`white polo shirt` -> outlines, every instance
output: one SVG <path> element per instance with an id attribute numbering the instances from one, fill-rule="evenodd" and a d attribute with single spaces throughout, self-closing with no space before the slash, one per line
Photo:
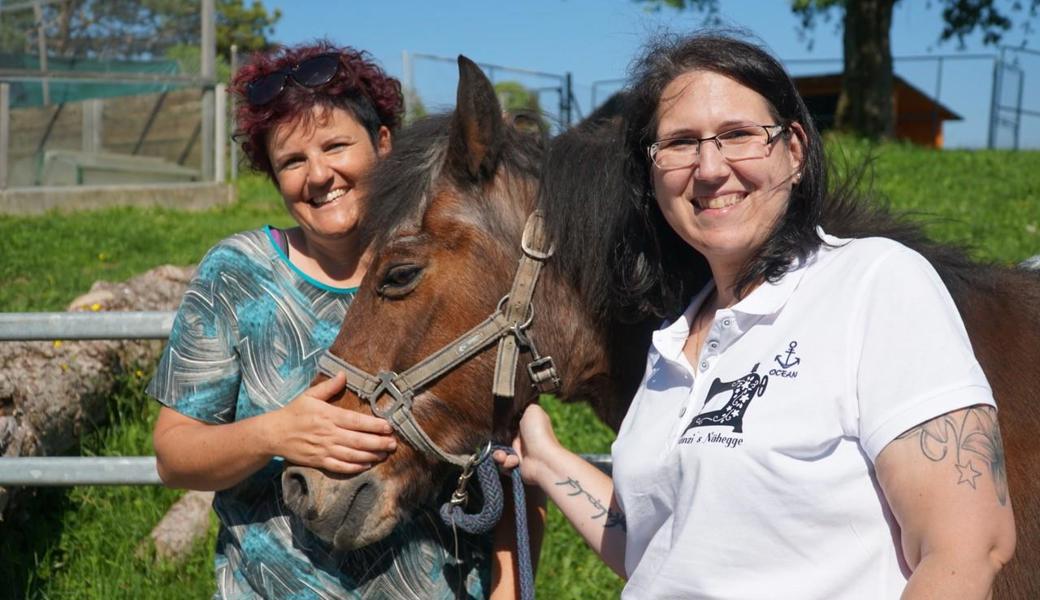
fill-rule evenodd
<path id="1" fill-rule="evenodd" d="M 690 366 L 682 352 L 692 319 L 710 289 L 698 293 L 683 316 L 654 333 L 644 378 L 613 445 L 615 493 L 627 518 L 626 570 L 629 577 L 623 598 L 829 599 L 842 598 L 870 599 L 899 598 L 909 574 L 900 554 L 898 529 L 877 484 L 873 464 L 881 450 L 900 433 L 951 410 L 978 404 L 993 404 L 992 393 L 976 359 L 956 307 L 934 269 L 921 255 L 889 239 L 842 240 L 819 232 L 826 245 L 775 284 L 763 284 L 732 308 L 717 311 L 697 365 Z"/>

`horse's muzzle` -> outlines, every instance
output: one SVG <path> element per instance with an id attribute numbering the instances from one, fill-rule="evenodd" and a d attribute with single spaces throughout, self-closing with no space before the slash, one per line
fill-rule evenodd
<path id="1" fill-rule="evenodd" d="M 324 542 L 332 545 L 338 550 L 347 551 L 362 547 L 380 539 L 393 528 L 394 524 L 384 522 L 380 502 L 383 485 L 371 470 L 356 476 L 345 478 L 330 477 L 316 469 L 296 466 L 286 467 L 282 475 L 283 496 L 286 506 L 302 520 L 307 529 Z"/>

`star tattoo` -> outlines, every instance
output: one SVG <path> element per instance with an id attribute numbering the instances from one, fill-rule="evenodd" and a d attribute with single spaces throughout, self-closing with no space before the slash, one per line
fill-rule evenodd
<path id="1" fill-rule="evenodd" d="M 976 488 L 975 479 L 982 475 L 980 471 L 976 470 L 971 461 L 969 460 L 966 465 L 956 464 L 959 474 L 959 479 L 958 484 L 963 483 L 968 483 L 974 489 Z"/>

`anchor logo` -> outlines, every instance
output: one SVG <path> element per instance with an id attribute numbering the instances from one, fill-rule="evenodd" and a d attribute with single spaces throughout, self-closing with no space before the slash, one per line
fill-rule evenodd
<path id="1" fill-rule="evenodd" d="M 786 353 L 786 357 L 783 361 L 778 353 L 775 357 L 776 362 L 784 369 L 789 369 L 799 364 L 800 362 L 800 358 L 796 356 L 792 362 L 791 358 L 797 346 L 797 341 L 791 341 L 789 345 L 788 350 Z"/>

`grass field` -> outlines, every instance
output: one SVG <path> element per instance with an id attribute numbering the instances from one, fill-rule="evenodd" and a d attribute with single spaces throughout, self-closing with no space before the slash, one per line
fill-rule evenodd
<path id="1" fill-rule="evenodd" d="M 156 487 L 84 487 L 38 490 L 28 512 L 0 524 L 0 598 L 197 598 L 209 596 L 213 587 L 211 567 L 213 537 L 197 547 L 184 565 L 163 564 L 137 552 L 137 546 L 179 493 Z M 241 179 L 237 205 L 196 214 L 162 210 L 116 209 L 67 215 L 51 214 L 40 217 L 0 217 L 0 311 L 58 311 L 98 279 L 122 280 L 160 264 L 194 264 L 211 245 L 226 234 L 268 223 L 284 225 L 290 222 L 269 182 L 254 176 Z M 887 195 L 896 209 L 931 214 L 927 230 L 937 239 L 970 245 L 977 258 L 1011 264 L 1040 252 L 1040 152 L 930 151 L 889 144 L 875 150 L 875 187 Z M 538 595 L 554 599 L 616 598 L 622 583 L 597 561 L 553 509 L 538 578 Z M 150 430 L 157 408 L 142 392 L 151 366 L 142 364 L 142 372 L 125 379 L 110 404 L 110 425 L 84 438 L 79 452 L 86 455 L 142 455 L 151 453 Z M 598 423 L 584 407 L 548 403 L 561 438 L 569 446 L 585 452 L 607 452 L 613 435 Z M 849 140 L 829 141 L 832 156 L 846 151 L 855 160 L 869 152 L 865 146 Z"/>

